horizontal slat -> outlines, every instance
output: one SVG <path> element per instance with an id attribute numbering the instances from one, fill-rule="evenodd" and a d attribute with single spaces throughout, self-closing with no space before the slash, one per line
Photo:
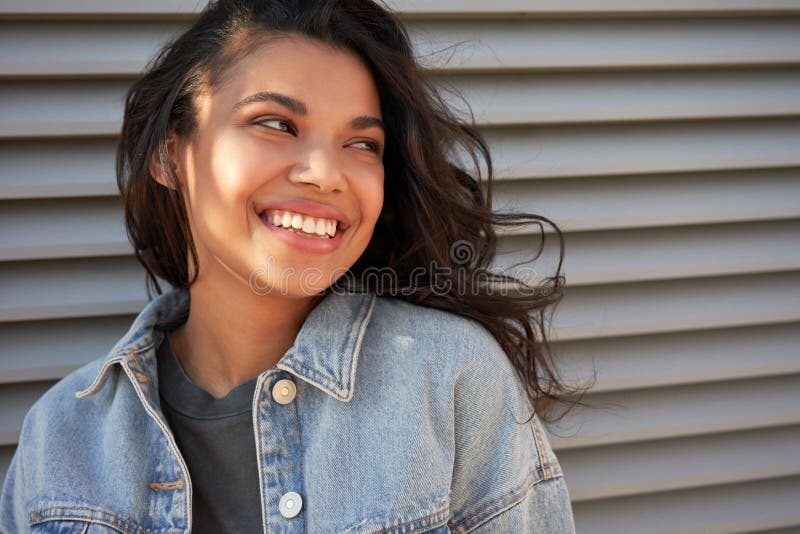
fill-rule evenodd
<path id="1" fill-rule="evenodd" d="M 721 432 L 768 428 L 800 423 L 800 375 L 795 374 L 777 377 L 753 378 L 723 382 L 645 389 L 585 395 L 584 400 L 596 409 L 575 409 L 551 429 L 552 444 L 559 449 L 571 449 L 697 435 L 705 435 Z"/>
<path id="2" fill-rule="evenodd" d="M 497 179 L 546 179 L 579 176 L 606 176 L 660 173 L 770 168 L 800 166 L 800 120 L 761 120 L 624 125 L 551 126 L 546 129 L 534 128 L 489 129 L 485 133 L 492 152 Z M 117 193 L 113 172 L 115 141 L 110 139 L 7 141 L 0 143 L 0 198 L 19 198 L 108 195 Z M 677 176 L 662 176 L 662 183 L 682 179 Z M 786 172 L 797 172 L 796 168 Z"/>
<path id="3" fill-rule="evenodd" d="M 52 386 L 54 382 L 30 382 L 19 384 L 0 384 L 0 404 L 3 408 L 0 412 L 0 446 L 17 444 L 24 418 L 31 406 Z"/>
<path id="4" fill-rule="evenodd" d="M 563 177 L 706 171 L 800 166 L 800 121 L 793 119 L 752 119 L 748 120 L 696 121 L 636 124 L 568 125 L 552 125 L 543 127 L 487 128 L 482 130 L 489 144 L 498 176 L 505 178 L 559 178 Z"/>
<path id="5" fill-rule="evenodd" d="M 120 131 L 125 92 L 130 81 L 98 81 L 94 82 L 23 83 L 19 82 L 6 82 L 0 85 L 0 137 L 22 137 L 99 136 L 116 136 Z"/>
<path id="6" fill-rule="evenodd" d="M 712 328 L 742 326 L 796 321 L 800 320 L 800 272 L 790 272 L 653 282 L 647 282 L 585 287 L 566 287 L 564 297 L 553 317 L 553 341 L 613 337 L 626 335 L 692 331 Z"/>
<path id="7" fill-rule="evenodd" d="M 74 200 L 56 200 L 0 201 L 0 260 L 11 260 L 112 255 L 131 255 L 133 250 L 127 239 L 124 223 L 123 210 L 119 197 L 109 197 Z"/>
<path id="8" fill-rule="evenodd" d="M 68 5 L 58 0 L 5 0 L 0 6 L 0 14 L 7 18 L 14 18 L 28 16 L 58 16 L 59 19 L 83 15 L 103 15 L 147 17 L 158 16 L 159 20 L 168 15 L 190 15 L 194 18 L 206 5 L 208 1 L 200 0 L 193 2 L 187 2 L 183 0 L 139 0 L 135 3 L 108 2 L 107 0 L 73 0 Z"/>
<path id="9" fill-rule="evenodd" d="M 140 72 L 162 44 L 175 34 L 188 28 L 188 24 L 161 20 L 142 22 L 71 22 L 60 20 L 56 22 L 0 22 L 0 48 L 8 52 L 0 61 L 0 76 L 115 76 L 131 76 Z"/>
<path id="10" fill-rule="evenodd" d="M 115 140 L 107 139 L 85 139 L 87 140 L 49 141 L 7 141 L 0 143 L 0 199 L 101 196 L 118 195 L 119 191 L 116 185 L 114 175 L 114 162 Z"/>
<path id="11" fill-rule="evenodd" d="M 534 74 L 495 74 L 491 76 L 466 75 L 442 77 L 436 81 L 443 86 L 451 85 L 459 90 L 472 108 L 477 123 L 491 125 L 536 124 L 551 123 L 696 119 L 790 115 L 800 113 L 800 71 L 780 69 L 754 69 L 730 71 L 690 71 Z M 449 102 L 468 116 L 467 106 L 448 92 L 444 92 Z"/>
<path id="12" fill-rule="evenodd" d="M 511 20 L 416 20 L 409 21 L 408 29 L 421 65 L 432 70 L 466 71 L 572 70 L 579 69 L 671 68 L 709 66 L 786 65 L 800 63 L 800 18 L 761 18 L 647 19 L 637 18 L 603 20 L 535 20 L 516 16 Z M 0 47 L 8 52 L 0 62 L 0 76 L 85 76 L 132 75 L 141 71 L 159 44 L 186 27 L 184 22 L 167 23 L 162 20 L 157 22 L 5 22 L 0 24 Z"/>
<path id="13" fill-rule="evenodd" d="M 797 348 L 800 344 L 800 325 L 795 323 L 693 331 L 676 335 L 672 333 L 641 336 L 583 340 L 557 343 L 558 367 L 562 375 L 569 380 L 584 381 L 596 376 L 596 382 L 590 391 L 594 393 L 668 386 L 673 386 L 800 373 L 800 359 Z"/>
<path id="14" fill-rule="evenodd" d="M 415 0 L 387 0 L 386 5 L 404 15 L 417 15 L 480 16 L 493 15 L 515 17 L 523 15 L 551 15 L 624 14 L 642 14 L 655 15 L 681 13 L 697 14 L 710 13 L 728 14 L 759 13 L 790 13 L 799 11 L 796 1 L 788 0 L 728 0 L 723 3 L 712 0 L 677 0 L 665 4 L 656 0 L 537 0 L 521 6 L 518 0 L 500 0 L 488 4 L 478 0 L 438 0 L 434 2 Z M 196 14 L 207 4 L 203 1 L 187 2 L 180 0 L 139 0 L 135 4 L 113 3 L 102 0 L 74 0 L 66 4 L 57 0 L 6 0 L 0 7 L 0 15 L 60 15 L 121 15 L 126 16 L 185 15 Z"/>
<path id="15" fill-rule="evenodd" d="M 800 475 L 800 425 L 685 438 L 661 440 L 641 443 L 598 447 L 587 449 L 558 451 L 559 462 L 569 477 L 570 495 L 573 503 L 595 499 L 636 495 L 654 492 L 780 477 L 790 475 Z M 619 469 L 608 468 L 611 466 L 625 466 Z"/>
<path id="16" fill-rule="evenodd" d="M 777 479 L 697 488 L 660 493 L 576 503 L 574 511 L 577 532 L 589 532 L 593 534 L 644 533 L 649 532 L 692 534 L 716 534 L 739 533 L 748 530 L 800 526 L 800 477 L 793 476 Z M 623 463 L 614 469 L 626 469 Z"/>
<path id="17" fill-rule="evenodd" d="M 37 321 L 28 321 L 0 323 L 0 337 L 3 341 L 0 347 L 0 383 L 58 380 L 70 372 L 87 363 L 106 354 L 130 327 L 134 318 L 133 314 L 119 316 Z"/>
<path id="18" fill-rule="evenodd" d="M 588 285 L 752 273 L 800 269 L 800 220 L 781 220 L 777 221 L 659 227 L 622 230 L 604 230 L 566 233 L 563 269 L 568 286 Z M 503 236 L 500 240 L 494 268 L 498 271 L 535 279 L 554 275 L 558 257 L 558 243 L 554 234 L 546 234 L 543 254 L 533 262 L 533 254 L 539 250 L 541 237 L 536 227 L 531 225 L 520 230 L 531 231 L 530 235 Z"/>
<path id="19" fill-rule="evenodd" d="M 796 12 L 800 9 L 795 1 L 789 0 L 727 0 L 723 3 L 712 0 L 677 0 L 666 3 L 655 0 L 536 0 L 524 3 L 521 7 L 519 0 L 500 0 L 496 2 L 487 3 L 480 0 L 437 0 L 433 1 L 413 0 L 388 0 L 389 5 L 403 13 L 416 14 L 478 15 L 499 13 L 512 16 L 516 14 L 543 15 L 564 15 L 607 14 L 611 15 L 626 14 L 636 14 L 659 15 L 677 13 L 699 14 L 704 13 L 735 14 L 740 13 L 767 13 L 775 11 L 781 13 Z"/>
<path id="20" fill-rule="evenodd" d="M 514 74 L 445 76 L 434 78 L 450 105 L 468 117 L 467 104 L 446 88 L 451 87 L 462 93 L 473 110 L 477 124 L 486 125 L 506 125 L 587 122 L 696 119 L 775 116 L 800 114 L 800 72 L 782 69 L 762 69 L 745 71 L 625 72 L 608 73 Z M 131 82 L 127 80 L 49 81 L 5 81 L 0 86 L 0 136 L 15 137 L 70 135 L 114 135 L 119 133 L 125 93 Z"/>
<path id="21" fill-rule="evenodd" d="M 797 64 L 800 59 L 800 19 L 789 18 L 737 19 L 710 19 L 608 20 L 601 23 L 591 20 L 566 20 L 456 21 L 448 22 L 422 21 L 411 27 L 411 33 L 423 66 L 434 69 L 461 70 L 480 70 L 583 69 L 726 66 Z"/>
<path id="22" fill-rule="evenodd" d="M 718 223 L 729 223 L 800 217 L 800 182 L 796 169 L 774 169 L 736 173 L 704 173 L 662 176 L 653 176 L 645 178 L 630 176 L 565 180 L 517 181 L 506 182 L 498 185 L 493 208 L 500 211 L 531 211 L 555 220 L 561 229 L 570 232 Z"/>
<path id="23" fill-rule="evenodd" d="M 49 262 L 11 262 L 0 265 L 0 321 L 12 321 L 40 319 L 117 315 L 140 312 L 146 302 L 145 272 L 133 257 L 124 256 L 114 258 L 68 259 Z"/>

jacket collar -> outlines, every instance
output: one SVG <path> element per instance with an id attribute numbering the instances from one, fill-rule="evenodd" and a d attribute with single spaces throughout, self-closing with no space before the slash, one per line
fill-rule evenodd
<path id="1" fill-rule="evenodd" d="M 289 372 L 322 390 L 337 399 L 346 402 L 352 400 L 359 352 L 377 297 L 369 293 L 345 293 L 330 290 L 307 317 L 292 346 L 275 366 Z M 165 334 L 162 329 L 176 328 L 188 319 L 190 300 L 189 289 L 177 288 L 156 296 L 139 314 L 128 331 L 108 353 L 100 370 L 89 387 L 74 394 L 79 398 L 91 396 L 100 390 L 114 365 L 120 364 L 133 381 L 155 383 L 156 368 L 155 350 Z"/>

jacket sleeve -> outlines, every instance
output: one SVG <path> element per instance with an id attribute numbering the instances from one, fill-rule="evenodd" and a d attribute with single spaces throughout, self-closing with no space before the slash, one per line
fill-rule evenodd
<path id="1" fill-rule="evenodd" d="M 18 446 L 11 460 L 7 474 L 0 495 L 0 534 L 14 534 L 30 531 L 26 511 L 24 496 L 24 487 L 25 481 L 23 475 L 20 446 Z"/>
<path id="2" fill-rule="evenodd" d="M 513 366 L 493 337 L 466 359 L 455 380 L 454 389 L 454 422 L 455 454 L 450 496 L 451 517 L 449 524 L 450 532 L 481 534 L 502 532 L 572 534 L 575 530 L 572 507 L 562 470 L 537 415 L 530 419 L 532 408 Z"/>

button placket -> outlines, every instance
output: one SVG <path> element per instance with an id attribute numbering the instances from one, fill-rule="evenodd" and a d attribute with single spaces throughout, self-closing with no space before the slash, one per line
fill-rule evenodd
<path id="1" fill-rule="evenodd" d="M 264 502 L 264 518 L 266 531 L 278 531 L 290 534 L 306 532 L 304 502 L 301 492 L 303 487 L 302 450 L 301 437 L 297 407 L 291 404 L 297 400 L 297 387 L 291 375 L 278 372 L 267 378 L 254 415 L 257 426 L 259 465 L 261 473 L 262 495 Z M 274 380 L 272 386 L 267 385 Z"/>

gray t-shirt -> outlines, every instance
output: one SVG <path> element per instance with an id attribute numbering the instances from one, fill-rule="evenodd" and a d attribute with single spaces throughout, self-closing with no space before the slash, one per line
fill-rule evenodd
<path id="1" fill-rule="evenodd" d="M 175 436 L 178 447 L 187 463 L 192 483 L 193 533 L 230 533 L 261 532 L 262 526 L 258 468 L 252 419 L 252 405 L 257 377 L 234 388 L 224 398 L 218 399 L 192 382 L 184 372 L 165 335 L 164 340 L 157 349 L 158 379 L 162 410 Z"/>

